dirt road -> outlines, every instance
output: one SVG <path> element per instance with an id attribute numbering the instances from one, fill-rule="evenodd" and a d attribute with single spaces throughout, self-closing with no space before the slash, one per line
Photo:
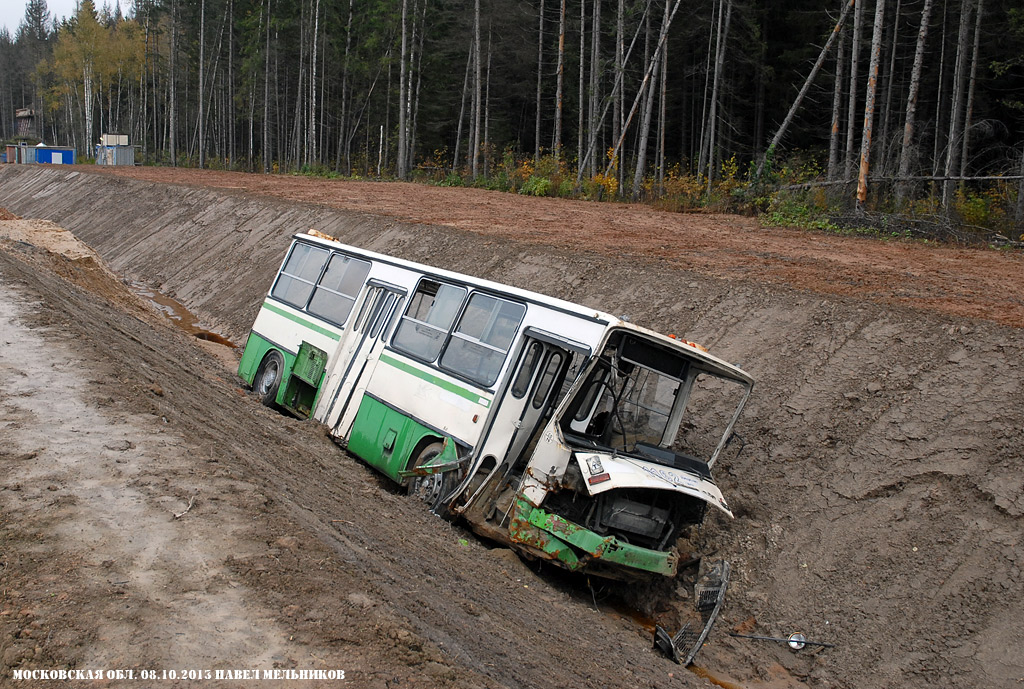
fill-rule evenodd
<path id="1" fill-rule="evenodd" d="M 1024 438 L 1023 331 L 999 316 L 1020 307 L 1020 256 L 789 233 L 789 250 L 749 219 L 658 214 L 646 209 L 602 205 L 579 228 L 576 205 L 458 190 L 360 184 L 194 173 L 186 187 L 73 171 L 0 169 L 0 205 L 65 224 L 103 256 L 118 279 L 38 248 L 43 239 L 7 241 L 0 255 L 5 340 L 30 340 L 36 355 L 0 359 L 2 402 L 14 424 L 0 427 L 15 454 L 0 458 L 4 551 L 2 616 L 4 674 L 14 667 L 82 666 L 96 658 L 120 658 L 130 667 L 195 657 L 178 635 L 203 635 L 212 668 L 252 662 L 287 668 L 345 668 L 354 686 L 689 686 L 705 682 L 652 653 L 646 623 L 671 618 L 674 584 L 625 592 L 540 572 L 430 516 L 326 441 L 315 427 L 268 412 L 243 393 L 220 363 L 123 291 L 122 279 L 146 281 L 189 305 L 207 324 L 234 338 L 243 337 L 292 233 L 312 226 L 360 245 L 600 306 L 666 332 L 683 333 L 753 373 L 758 385 L 738 430 L 747 445 L 717 466 L 717 477 L 738 518 L 710 520 L 696 539 L 733 563 L 734 579 L 720 626 L 699 660 L 716 675 L 743 687 L 1010 687 L 1024 685 L 1020 540 L 1024 524 L 1024 480 L 1019 471 Z M 69 524 L 93 520 L 106 503 L 82 499 L 67 507 L 57 497 L 81 494 L 80 480 L 119 485 L 130 499 L 110 506 L 135 524 L 161 524 L 155 542 L 190 551 L 177 562 L 140 552 L 118 535 L 80 526 L 100 547 L 77 547 Z M 34 418 L 37 402 L 14 371 L 31 365 L 25 358 L 41 361 L 34 395 L 65 386 L 79 402 L 68 408 L 115 449 L 80 444 L 90 469 L 79 477 L 47 440 L 52 417 Z M 794 655 L 778 645 L 729 638 L 728 631 L 778 636 L 798 631 L 837 646 Z M 194 603 L 246 621 L 251 629 L 226 624 L 223 645 L 204 620 L 175 628 Z M 100 626 L 129 598 L 132 637 L 111 637 Z M 293 183 L 329 205 L 266 198 Z M 622 619 L 610 607 L 617 599 L 641 604 L 644 620 Z M 52 556 L 67 549 L 86 564 L 65 574 Z M 180 541 L 190 526 L 216 547 Z M 879 255 L 907 250 L 909 271 Z M 109 199 L 131 199 L 130 211 L 112 210 Z M 104 578 L 106 559 L 126 571 Z M 407 222 L 419 205 L 431 221 Z M 459 217 L 476 218 L 470 227 L 453 228 Z M 363 204 L 363 211 L 337 210 L 344 203 Z M 77 384 L 59 375 L 78 370 Z M 985 321 L 961 313 L 995 314 Z"/>

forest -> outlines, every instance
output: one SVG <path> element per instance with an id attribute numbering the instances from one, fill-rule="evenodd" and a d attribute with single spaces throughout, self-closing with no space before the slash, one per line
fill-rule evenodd
<path id="1" fill-rule="evenodd" d="M 941 226 L 947 235 L 1024 240 L 1024 9 L 1017 0 L 707 0 L 689 3 L 671 0 L 137 0 L 125 11 L 82 0 L 74 16 L 56 22 L 43 0 L 28 0 L 18 30 L 0 32 L 0 140 L 72 146 L 88 161 L 102 133 L 127 134 L 144 164 L 412 180 L 451 185 L 473 185 L 537 195 L 642 200 L 673 210 L 699 208 L 764 213 L 771 223 L 833 227 L 879 225 L 877 218 L 903 217 L 894 233 Z M 21 130 L 15 113 L 32 110 L 31 131 Z"/>

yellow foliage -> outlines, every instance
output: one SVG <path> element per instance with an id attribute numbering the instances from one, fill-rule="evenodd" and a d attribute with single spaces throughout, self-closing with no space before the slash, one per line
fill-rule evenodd
<path id="1" fill-rule="evenodd" d="M 613 173 L 606 176 L 602 173 L 596 174 L 593 178 L 593 182 L 600 187 L 605 198 L 611 198 L 617 193 L 618 187 L 618 181 L 616 175 Z"/>

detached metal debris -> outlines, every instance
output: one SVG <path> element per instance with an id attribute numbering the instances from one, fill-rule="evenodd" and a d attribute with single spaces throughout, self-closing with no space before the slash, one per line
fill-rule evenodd
<path id="1" fill-rule="evenodd" d="M 723 605 L 731 567 L 727 561 L 721 559 L 705 568 L 702 561 L 701 573 L 694 588 L 696 610 L 700 617 L 702 625 L 699 631 L 694 621 L 688 622 L 673 636 L 660 626 L 656 627 L 654 646 L 676 662 L 685 666 L 691 664 L 703 645 Z"/>
<path id="2" fill-rule="evenodd" d="M 776 637 L 730 633 L 730 637 L 778 642 L 787 644 L 791 650 L 796 651 L 801 650 L 807 646 L 814 646 L 830 648 L 835 647 L 835 644 L 807 640 L 805 636 L 801 633 L 797 632 L 789 635 L 788 637 Z"/>

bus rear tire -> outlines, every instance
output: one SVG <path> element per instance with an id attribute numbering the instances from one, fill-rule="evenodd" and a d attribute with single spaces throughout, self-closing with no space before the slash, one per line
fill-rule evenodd
<path id="1" fill-rule="evenodd" d="M 266 355 L 257 372 L 253 385 L 253 390 L 263 405 L 272 408 L 276 406 L 277 397 L 284 371 L 284 361 L 280 354 L 274 350 Z"/>
<path id="2" fill-rule="evenodd" d="M 452 470 L 445 473 L 411 477 L 407 485 L 408 494 L 423 500 L 431 511 L 437 515 L 447 520 L 451 520 L 453 516 L 443 500 L 450 495 L 457 485 L 456 471 Z M 421 466 L 432 460 L 443 451 L 443 443 L 435 442 L 422 449 L 412 464 L 412 469 Z"/>

